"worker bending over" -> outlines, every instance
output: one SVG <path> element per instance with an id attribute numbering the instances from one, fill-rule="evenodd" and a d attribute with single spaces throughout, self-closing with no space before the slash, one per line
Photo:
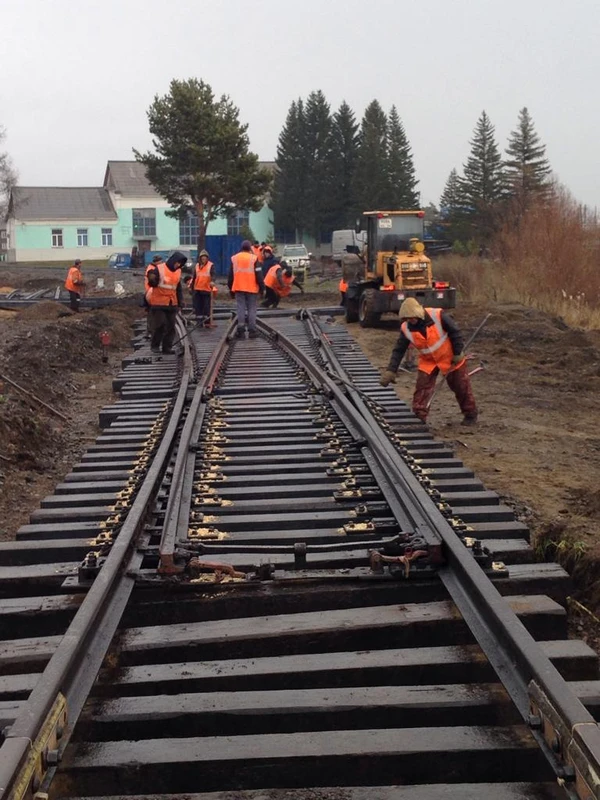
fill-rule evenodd
<path id="1" fill-rule="evenodd" d="M 464 416 L 462 424 L 471 425 L 476 423 L 478 413 L 470 382 L 463 350 L 463 337 L 455 322 L 448 314 L 437 308 L 423 308 L 415 298 L 408 298 L 402 304 L 399 311 L 401 321 L 401 333 L 392 353 L 389 364 L 380 381 L 383 386 L 395 381 L 399 364 L 411 343 L 418 353 L 418 374 L 412 405 L 413 413 L 424 422 L 426 421 L 438 373 L 441 372 L 455 395 Z"/>
<path id="2" fill-rule="evenodd" d="M 189 284 L 189 287 L 192 293 L 192 300 L 194 311 L 198 324 L 202 326 L 210 326 L 211 294 L 213 286 L 212 282 L 213 278 L 213 264 L 209 259 L 209 255 L 206 250 L 202 250 L 199 255 L 199 260 L 195 267 L 194 272 Z"/>
<path id="3" fill-rule="evenodd" d="M 286 297 L 290 294 L 292 286 L 296 286 L 303 295 L 305 291 L 293 274 L 293 268 L 283 260 L 280 264 L 275 264 L 271 266 L 264 279 L 265 289 L 265 299 L 261 305 L 266 308 L 277 308 L 282 297 Z"/>
<path id="4" fill-rule="evenodd" d="M 81 294 L 86 284 L 83 278 L 80 267 L 82 262 L 76 258 L 73 266 L 69 269 L 65 283 L 65 287 L 69 293 L 70 303 L 70 308 L 76 312 L 80 312 Z"/>
<path id="5" fill-rule="evenodd" d="M 181 281 L 181 272 L 187 261 L 187 257 L 180 252 L 176 251 L 166 261 L 157 264 L 147 271 L 146 278 L 149 288 L 146 294 L 149 306 L 149 317 L 151 336 L 151 352 L 156 353 L 173 354 L 172 346 L 174 341 L 177 313 L 183 306 L 183 295 Z"/>
<path id="6" fill-rule="evenodd" d="M 236 298 L 237 312 L 237 324 L 236 337 L 244 338 L 247 324 L 250 339 L 257 338 L 256 322 L 257 312 L 258 294 L 264 294 L 264 282 L 261 264 L 253 253 L 251 243 L 245 239 L 242 243 L 240 252 L 232 256 L 228 279 L 228 285 L 231 296 Z"/>

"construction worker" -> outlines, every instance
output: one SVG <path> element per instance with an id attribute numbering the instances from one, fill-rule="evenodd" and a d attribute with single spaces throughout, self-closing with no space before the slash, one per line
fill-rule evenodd
<path id="1" fill-rule="evenodd" d="M 81 260 L 76 259 L 73 265 L 69 270 L 64 285 L 69 293 L 71 311 L 80 312 L 81 294 L 86 284 L 81 273 Z"/>
<path id="2" fill-rule="evenodd" d="M 463 348 L 464 344 L 462 334 L 453 319 L 445 312 L 437 308 L 423 308 L 415 298 L 407 298 L 400 307 L 401 333 L 392 353 L 387 369 L 383 373 L 380 383 L 385 386 L 395 381 L 398 367 L 410 344 L 418 351 L 418 367 L 417 380 L 412 405 L 413 413 L 424 422 L 427 418 L 430 402 L 434 392 L 437 376 L 440 371 L 456 397 L 463 415 L 463 425 L 474 425 L 477 421 L 478 413 L 470 382 Z"/>
<path id="3" fill-rule="evenodd" d="M 304 290 L 293 274 L 293 269 L 286 261 L 272 265 L 264 278 L 265 290 L 265 299 L 261 306 L 267 308 L 277 308 L 281 298 L 289 295 L 294 284 L 304 295 Z"/>
<path id="4" fill-rule="evenodd" d="M 264 291 L 264 280 L 261 266 L 252 250 L 251 242 L 245 239 L 242 243 L 240 252 L 232 256 L 228 279 L 228 285 L 231 296 L 235 296 L 237 307 L 237 327 L 236 336 L 244 339 L 246 323 L 248 327 L 249 339 L 257 338 L 256 321 L 258 294 L 263 295 Z"/>
<path id="5" fill-rule="evenodd" d="M 161 255 L 155 255 L 147 266 L 145 271 L 144 284 L 144 295 L 142 305 L 147 313 L 147 322 L 145 338 L 150 339 L 151 338 L 150 323 L 150 313 L 149 315 L 150 306 L 148 299 L 148 292 L 150 288 L 148 281 L 148 275 L 149 271 L 164 261 Z"/>
<path id="6" fill-rule="evenodd" d="M 181 281 L 181 272 L 187 261 L 186 255 L 176 251 L 165 261 L 152 266 L 147 272 L 146 277 L 149 287 L 147 294 L 149 310 L 151 337 L 151 352 L 156 353 L 173 354 L 172 346 L 174 338 L 177 313 L 183 305 L 183 295 Z"/>
<path id="7" fill-rule="evenodd" d="M 206 250 L 202 250 L 199 254 L 199 260 L 195 267 L 189 286 L 192 296 L 192 302 L 197 322 L 201 326 L 208 326 L 210 317 L 212 284 L 214 264 L 209 260 L 209 255 Z"/>

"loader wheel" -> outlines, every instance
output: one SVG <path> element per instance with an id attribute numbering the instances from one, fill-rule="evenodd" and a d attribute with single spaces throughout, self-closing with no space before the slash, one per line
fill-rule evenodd
<path id="1" fill-rule="evenodd" d="M 381 312 L 374 311 L 376 296 L 376 289 L 366 289 L 360 297 L 358 313 L 361 327 L 371 327 L 379 323 L 381 316 Z"/>
<path id="2" fill-rule="evenodd" d="M 346 295 L 345 308 L 346 310 L 345 315 L 345 319 L 347 323 L 353 323 L 359 321 L 359 300 L 353 299 L 348 299 Z"/>

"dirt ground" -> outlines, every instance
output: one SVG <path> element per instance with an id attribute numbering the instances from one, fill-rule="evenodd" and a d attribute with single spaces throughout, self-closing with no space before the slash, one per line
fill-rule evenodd
<path id="1" fill-rule="evenodd" d="M 435 396 L 429 422 L 433 435 L 450 443 L 460 457 L 488 487 L 500 494 L 532 529 L 540 558 L 559 559 L 573 572 L 578 587 L 576 595 L 596 613 L 600 612 L 600 411 L 597 400 L 600 389 L 600 332 L 569 329 L 561 320 L 519 305 L 482 307 L 462 304 L 453 314 L 467 337 L 489 311 L 492 316 L 473 346 L 473 367 L 483 364 L 485 369 L 472 378 L 480 414 L 478 426 L 464 429 L 453 395 L 444 385 Z M 129 352 L 130 323 L 140 312 L 134 308 L 71 315 L 53 302 L 17 313 L 0 312 L 0 332 L 4 345 L 0 354 L 0 371 L 69 416 L 68 424 L 5 383 L 0 390 L 0 503 L 0 538 L 9 538 L 98 433 L 97 410 L 112 400 L 111 377 L 118 371 L 122 354 Z M 398 333 L 398 319 L 391 317 L 374 330 L 352 325 L 348 327 L 374 364 L 384 369 Z M 303 296 L 294 291 L 284 306 L 338 305 L 337 283 L 322 276 L 309 281 Z M 126 291 L 140 290 L 142 273 L 94 268 L 85 274 L 92 292 L 112 295 L 114 280 L 123 281 Z M 17 269 L 3 274 L 0 282 L 10 286 L 56 285 L 64 280 L 65 268 Z M 397 388 L 398 395 L 410 403 L 415 376 L 399 373 Z M 113 339 L 108 364 L 102 364 L 99 332 L 109 328 Z M 105 288 L 95 289 L 97 276 L 105 279 Z M 228 302 L 225 286 L 217 302 Z"/>

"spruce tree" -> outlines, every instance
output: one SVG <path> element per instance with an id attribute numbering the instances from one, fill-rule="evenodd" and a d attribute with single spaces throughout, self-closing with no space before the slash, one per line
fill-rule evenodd
<path id="1" fill-rule="evenodd" d="M 377 100 L 373 100 L 366 109 L 360 126 L 358 154 L 354 182 L 354 191 L 355 209 L 357 213 L 369 210 L 384 209 L 390 206 L 391 201 L 388 176 L 388 158 L 387 117 L 381 106 Z"/>
<path id="2" fill-rule="evenodd" d="M 451 241 L 462 240 L 468 240 L 470 232 L 470 227 L 466 210 L 463 204 L 464 200 L 463 183 L 457 171 L 454 167 L 449 175 L 440 199 L 440 220 L 443 231 L 443 236 Z"/>
<path id="3" fill-rule="evenodd" d="M 325 200 L 328 211 L 327 222 L 329 230 L 344 229 L 353 225 L 355 217 L 355 207 L 353 194 L 354 180 L 358 150 L 358 126 L 354 113 L 348 104 L 344 100 L 333 116 L 330 137 L 328 162 L 326 173 Z"/>
<path id="4" fill-rule="evenodd" d="M 307 222 L 306 205 L 307 179 L 307 167 L 304 140 L 305 114 L 303 101 L 299 97 L 298 101 L 293 101 L 289 109 L 284 126 L 280 134 L 277 148 L 275 177 L 271 203 L 277 228 L 292 233 L 298 241 L 301 241 Z"/>
<path id="5" fill-rule="evenodd" d="M 546 147 L 540 141 L 527 107 L 523 107 L 519 113 L 517 129 L 511 132 L 508 145 L 505 151 L 508 157 L 505 162 L 505 168 L 507 184 L 516 202 L 520 212 L 524 212 L 535 197 L 543 197 L 548 193 L 551 168 L 548 160 L 545 156 Z"/>
<path id="6" fill-rule="evenodd" d="M 444 189 L 440 198 L 440 211 L 443 213 L 451 213 L 460 208 L 462 195 L 461 182 L 457 171 L 454 167 L 450 173 L 446 182 Z"/>
<path id="7" fill-rule="evenodd" d="M 502 160 L 495 138 L 495 129 L 485 111 L 483 111 L 476 125 L 471 143 L 471 151 L 464 168 L 464 175 L 460 182 L 462 196 L 460 201 L 471 224 L 472 232 L 482 243 L 490 239 L 497 225 L 500 202 L 505 196 L 505 179 Z"/>
<path id="8" fill-rule="evenodd" d="M 392 106 L 388 119 L 387 134 L 387 160 L 389 191 L 389 208 L 394 209 L 410 209 L 417 208 L 419 203 L 419 194 L 416 188 L 418 182 L 415 177 L 415 172 L 410 145 L 396 107 Z"/>
<path id="9" fill-rule="evenodd" d="M 332 123 L 330 109 L 323 92 L 319 90 L 310 93 L 304 107 L 304 129 L 302 138 L 304 153 L 303 161 L 306 165 L 306 186 L 305 201 L 306 231 L 313 237 L 318 245 L 325 228 L 327 213 L 325 195 L 331 141 L 330 136 Z"/>

